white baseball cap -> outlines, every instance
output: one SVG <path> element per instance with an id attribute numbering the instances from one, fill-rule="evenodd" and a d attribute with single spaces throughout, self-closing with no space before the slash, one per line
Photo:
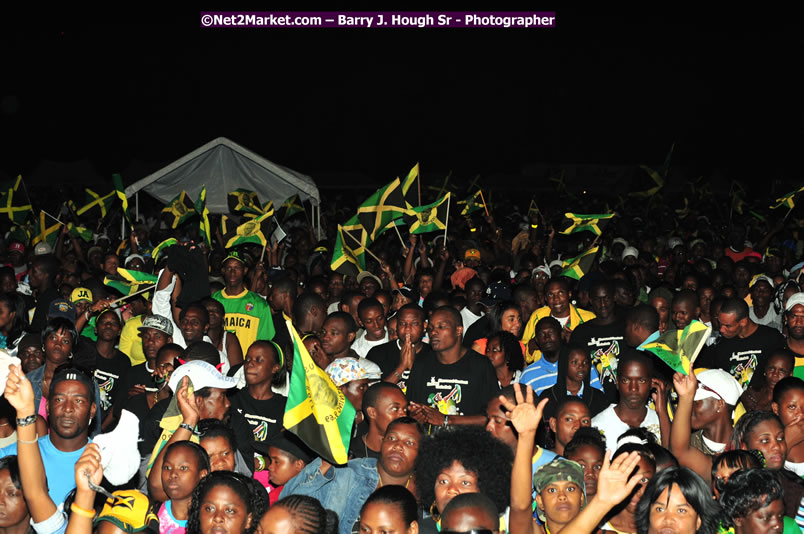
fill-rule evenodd
<path id="1" fill-rule="evenodd" d="M 235 378 L 222 375 L 213 365 L 201 360 L 194 360 L 178 366 L 172 374 L 168 385 L 172 391 L 176 392 L 183 377 L 187 375 L 190 379 L 194 390 L 198 390 L 207 387 L 211 387 L 223 389 L 229 389 L 236 386 L 237 382 Z"/>
<path id="2" fill-rule="evenodd" d="M 739 383 L 732 375 L 725 371 L 720 369 L 711 369 L 697 373 L 698 387 L 694 399 L 696 401 L 708 398 L 722 399 L 727 405 L 736 406 L 743 391 Z"/>

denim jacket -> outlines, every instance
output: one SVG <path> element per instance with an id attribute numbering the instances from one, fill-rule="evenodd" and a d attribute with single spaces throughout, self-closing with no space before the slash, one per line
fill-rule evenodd
<path id="1" fill-rule="evenodd" d="M 284 485 L 280 498 L 295 494 L 311 496 L 319 500 L 324 508 L 334 511 L 339 517 L 339 534 L 350 534 L 354 523 L 358 518 L 360 509 L 379 483 L 379 475 L 376 468 L 377 459 L 365 458 L 351 460 L 343 467 L 331 467 L 325 475 L 320 472 L 321 459 L 317 458 Z"/>
<path id="2" fill-rule="evenodd" d="M 39 414 L 39 407 L 43 393 L 42 388 L 45 366 L 43 365 L 38 368 L 25 375 L 31 383 L 34 393 L 34 405 L 35 413 Z M 102 417 L 100 395 L 98 386 L 93 379 L 94 387 L 94 394 L 96 409 L 96 414 L 90 424 L 89 436 L 93 437 L 101 432 Z"/>

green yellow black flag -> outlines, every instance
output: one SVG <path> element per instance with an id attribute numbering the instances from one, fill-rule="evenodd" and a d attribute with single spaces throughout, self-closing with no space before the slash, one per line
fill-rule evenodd
<path id="1" fill-rule="evenodd" d="M 201 219 L 199 225 L 199 234 L 206 244 L 207 246 L 211 248 L 211 232 L 209 220 L 209 211 L 206 205 L 206 186 L 203 186 L 195 205 L 195 211 L 199 214 Z"/>
<path id="2" fill-rule="evenodd" d="M 449 212 L 449 206 L 451 193 L 447 192 L 444 196 L 437 201 L 431 204 L 419 207 L 413 208 L 413 214 L 404 216 L 405 221 L 408 225 L 410 234 L 421 234 L 434 231 L 445 231 Z"/>
<path id="3" fill-rule="evenodd" d="M 577 214 L 568 212 L 564 215 L 571 220 L 570 226 L 560 232 L 566 235 L 583 231 L 590 231 L 597 235 L 601 235 L 603 228 L 608 221 L 616 215 L 616 213 L 602 214 Z"/>
<path id="4" fill-rule="evenodd" d="M 74 210 L 77 216 L 83 216 L 100 219 L 104 218 L 113 204 L 117 193 L 113 191 L 106 195 L 102 196 L 98 194 L 89 188 L 85 188 L 86 196 L 86 203 L 81 207 Z"/>
<path id="5" fill-rule="evenodd" d="M 284 222 L 292 216 L 298 213 L 304 213 L 305 209 L 297 193 L 286 200 L 276 211 L 277 218 L 280 222 Z"/>
<path id="6" fill-rule="evenodd" d="M 356 410 L 323 369 L 317 366 L 305 347 L 291 321 L 287 319 L 286 325 L 293 344 L 293 362 L 283 422 L 284 427 L 297 436 L 324 459 L 332 464 L 342 465 L 347 462 L 352 427 Z"/>
<path id="7" fill-rule="evenodd" d="M 42 241 L 44 241 L 53 247 L 57 240 L 62 224 L 58 220 L 50 227 L 47 226 L 47 219 L 44 211 L 40 211 L 39 220 L 34 223 L 34 233 L 32 243 L 32 245 L 35 245 Z"/>
<path id="8" fill-rule="evenodd" d="M 23 224 L 32 214 L 32 207 L 24 186 L 21 175 L 19 175 L 11 185 L 0 193 L 0 214 L 6 215 L 13 224 Z"/>
<path id="9" fill-rule="evenodd" d="M 249 214 L 258 216 L 263 214 L 263 210 L 260 203 L 257 193 L 253 191 L 242 189 L 237 189 L 227 194 L 227 201 L 230 212 L 234 213 Z"/>
<path id="10" fill-rule="evenodd" d="M 249 220 L 233 229 L 230 228 L 228 233 L 223 234 L 224 245 L 226 249 L 249 243 L 259 244 L 263 246 L 267 245 L 271 232 L 272 215 L 265 214 Z"/>
<path id="11" fill-rule="evenodd" d="M 158 262 L 160 256 L 162 252 L 171 246 L 178 244 L 178 240 L 175 238 L 168 238 L 160 243 L 151 250 L 151 255 L 155 263 Z"/>
<path id="12" fill-rule="evenodd" d="M 351 276 L 356 278 L 358 274 L 364 270 L 365 266 L 365 248 L 349 236 L 354 236 L 356 240 L 360 238 L 350 231 L 349 235 L 345 235 L 343 226 L 339 224 L 332 256 L 331 265 L 331 269 L 346 276 Z"/>
<path id="13" fill-rule="evenodd" d="M 400 182 L 398 178 L 378 190 L 360 205 L 357 216 L 360 223 L 366 231 L 369 239 L 373 241 L 387 228 L 389 223 L 411 213 L 403 196 Z"/>
<path id="14" fill-rule="evenodd" d="M 162 211 L 162 216 L 166 223 L 173 230 L 196 214 L 195 205 L 184 189 L 180 194 L 171 201 Z"/>
<path id="15" fill-rule="evenodd" d="M 588 273 L 592 266 L 599 248 L 600 247 L 595 246 L 586 251 L 574 258 L 564 261 L 562 265 L 565 268 L 561 271 L 560 276 L 564 276 L 578 280 Z"/>
<path id="16" fill-rule="evenodd" d="M 795 190 L 780 198 L 776 199 L 776 204 L 769 207 L 772 209 L 775 209 L 783 206 L 788 208 L 792 210 L 795 206 L 794 199 L 796 195 L 804 190 L 804 186 L 796 190 Z"/>
<path id="17" fill-rule="evenodd" d="M 115 193 L 120 200 L 122 205 L 123 211 L 124 216 L 131 227 L 133 227 L 134 223 L 130 213 L 128 201 L 124 189 L 121 175 L 117 174 L 112 174 L 115 189 Z"/>
<path id="18" fill-rule="evenodd" d="M 411 209 L 416 206 L 420 205 L 419 199 L 420 181 L 420 170 L 419 163 L 417 163 L 409 172 L 405 179 L 401 181 L 401 187 L 403 196 L 407 207 Z"/>
<path id="19" fill-rule="evenodd" d="M 485 205 L 482 194 L 481 190 L 479 190 L 469 197 L 463 200 L 458 201 L 458 204 L 464 205 L 464 206 L 461 212 L 461 216 L 467 216 L 477 211 L 485 209 Z"/>
<path id="20" fill-rule="evenodd" d="M 676 372 L 689 375 L 692 365 L 708 339 L 712 328 L 697 320 L 694 320 L 682 330 L 667 330 L 663 335 L 656 331 L 643 342 L 636 349 L 651 352 Z"/>

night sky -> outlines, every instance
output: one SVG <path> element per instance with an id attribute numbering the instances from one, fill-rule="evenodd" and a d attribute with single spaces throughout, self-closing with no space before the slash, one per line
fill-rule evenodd
<path id="1" fill-rule="evenodd" d="M 226 136 L 269 159 L 302 172 L 326 184 L 342 173 L 381 183 L 395 177 L 420 160 L 425 176 L 440 177 L 451 170 L 458 181 L 481 175 L 517 175 L 532 164 L 660 164 L 672 143 L 676 143 L 673 163 L 688 177 L 718 175 L 766 185 L 772 179 L 799 182 L 802 139 L 801 26 L 794 13 L 764 14 L 759 23 L 744 12 L 699 15 L 682 11 L 658 13 L 557 10 L 557 29 L 261 30 L 201 30 L 196 9 L 151 22 L 141 15 L 111 16 L 94 24 L 68 18 L 37 27 L 6 26 L 0 37 L 5 61 L 0 86 L 1 173 L 30 175 L 41 160 L 68 161 L 86 159 L 103 179 L 139 160 L 142 172 L 160 167 L 218 136 Z M 128 175 L 127 184 L 143 177 Z"/>

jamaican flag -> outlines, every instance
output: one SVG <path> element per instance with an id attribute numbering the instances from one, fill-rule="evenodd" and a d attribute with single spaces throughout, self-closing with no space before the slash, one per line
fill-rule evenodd
<path id="1" fill-rule="evenodd" d="M 485 203 L 484 203 L 481 190 L 478 190 L 476 193 L 465 199 L 457 202 L 461 204 L 465 205 L 461 213 L 462 216 L 467 216 L 479 210 L 485 209 Z"/>
<path id="2" fill-rule="evenodd" d="M 351 276 L 356 278 L 359 273 L 364 270 L 365 264 L 365 248 L 352 239 L 347 235 L 344 234 L 345 228 L 338 224 L 338 231 L 336 237 L 331 263 L 331 269 L 346 276 Z M 350 232 L 350 235 L 354 236 L 354 234 Z"/>
<path id="3" fill-rule="evenodd" d="M 402 192 L 407 208 L 411 209 L 415 206 L 419 206 L 418 194 L 419 188 L 420 172 L 419 163 L 417 163 L 409 172 L 405 179 L 401 183 Z"/>
<path id="4" fill-rule="evenodd" d="M 178 244 L 178 240 L 175 238 L 168 238 L 160 243 L 155 247 L 151 250 L 151 256 L 156 263 L 159 259 L 159 257 L 162 252 L 171 246 Z"/>
<path id="5" fill-rule="evenodd" d="M 204 240 L 207 246 L 211 248 L 211 232 L 209 220 L 209 211 L 206 205 L 206 186 L 203 186 L 195 205 L 195 211 L 200 215 L 201 219 L 199 225 L 199 234 Z"/>
<path id="6" fill-rule="evenodd" d="M 378 190 L 359 206 L 357 216 L 360 223 L 367 233 L 370 240 L 374 241 L 386 228 L 389 222 L 400 218 L 404 215 L 410 213 L 403 196 L 400 182 L 398 178 Z"/>
<path id="7" fill-rule="evenodd" d="M 414 208 L 412 215 L 405 215 L 404 219 L 408 225 L 410 234 L 421 234 L 434 231 L 445 230 L 449 212 L 449 206 L 451 193 L 447 192 L 444 196 L 437 201 L 431 204 Z"/>
<path id="8" fill-rule="evenodd" d="M 117 174 L 112 175 L 116 195 L 121 201 L 124 216 L 129 225 L 133 227 L 134 223 L 129 208 L 128 199 L 124 191 L 121 175 Z"/>
<path id="9" fill-rule="evenodd" d="M 19 224 L 24 223 L 32 213 L 32 207 L 23 184 L 21 175 L 19 175 L 12 184 L 0 191 L 0 214 L 6 215 L 12 223 Z"/>
<path id="10" fill-rule="evenodd" d="M 108 286 L 116 290 L 125 296 L 130 295 L 144 288 L 143 286 L 156 284 L 158 276 L 134 270 L 118 268 L 118 272 L 120 279 L 111 278 L 107 275 L 104 279 L 104 285 Z"/>
<path id="11" fill-rule="evenodd" d="M 694 320 L 682 330 L 669 330 L 660 335 L 658 331 L 650 336 L 636 349 L 651 352 L 676 372 L 689 375 L 693 363 L 706 342 L 711 332 L 711 328 L 698 320 Z"/>
<path id="12" fill-rule="evenodd" d="M 173 229 L 177 228 L 181 224 L 185 222 L 196 214 L 195 209 L 195 205 L 184 189 L 180 194 L 171 201 L 162 211 L 162 216 L 166 223 Z"/>
<path id="13" fill-rule="evenodd" d="M 284 222 L 292 216 L 298 213 L 304 213 L 305 209 L 297 193 L 289 198 L 281 205 L 276 214 L 277 218 L 280 222 Z"/>
<path id="14" fill-rule="evenodd" d="M 262 207 L 262 214 L 265 214 L 269 216 L 273 216 L 275 212 L 273 204 L 273 201 L 269 200 L 269 201 L 265 203 Z"/>
<path id="15" fill-rule="evenodd" d="M 227 201 L 230 212 L 234 213 L 249 214 L 258 216 L 262 215 L 263 211 L 256 192 L 243 189 L 237 189 L 227 194 Z"/>
<path id="16" fill-rule="evenodd" d="M 93 235 L 92 231 L 82 226 L 77 226 L 70 221 L 67 226 L 69 232 L 72 236 L 80 238 L 86 242 L 92 241 Z"/>
<path id="17" fill-rule="evenodd" d="M 42 241 L 44 241 L 52 247 L 54 246 L 58 238 L 59 233 L 61 230 L 62 223 L 56 220 L 55 224 L 49 227 L 47 225 L 47 218 L 44 211 L 40 211 L 39 220 L 34 223 L 34 233 L 32 245 L 35 245 Z"/>
<path id="18" fill-rule="evenodd" d="M 569 227 L 559 232 L 566 235 L 587 230 L 592 232 L 597 235 L 601 235 L 603 228 L 608 221 L 615 216 L 615 213 L 603 214 L 577 214 L 568 212 L 564 215 L 572 221 Z"/>
<path id="19" fill-rule="evenodd" d="M 30 226 L 26 225 L 15 225 L 10 228 L 8 236 L 8 241 L 14 240 L 18 241 L 27 247 L 30 246 L 31 238 Z"/>
<path id="20" fill-rule="evenodd" d="M 226 249 L 249 243 L 253 243 L 265 246 L 271 233 L 271 216 L 268 214 L 264 214 L 256 218 L 251 219 L 233 229 L 227 219 L 228 233 L 223 234 L 224 245 Z"/>
<path id="21" fill-rule="evenodd" d="M 800 192 L 804 191 L 804 186 L 800 188 L 791 192 L 784 196 L 777 199 L 775 205 L 770 206 L 771 209 L 775 209 L 784 206 L 792 210 L 795 205 L 794 200 L 794 196 Z"/>
<path id="22" fill-rule="evenodd" d="M 597 254 L 599 247 L 596 246 L 584 252 L 579 256 L 563 262 L 564 269 L 561 271 L 560 276 L 565 276 L 579 281 L 585 274 L 589 272 Z"/>
<path id="23" fill-rule="evenodd" d="M 86 202 L 81 208 L 76 208 L 74 204 L 70 203 L 71 208 L 75 211 L 76 215 L 80 217 L 85 215 L 89 218 L 100 219 L 104 218 L 113 204 L 117 193 L 113 191 L 103 197 L 89 188 L 85 188 L 86 196 Z"/>
<path id="24" fill-rule="evenodd" d="M 336 465 L 344 465 L 347 461 L 352 427 L 355 415 L 355 409 L 347 398 L 333 382 L 326 372 L 315 364 L 304 345 L 290 319 L 285 321 L 293 343 L 293 362 L 283 423 L 284 427 L 297 436 L 325 460 Z"/>

